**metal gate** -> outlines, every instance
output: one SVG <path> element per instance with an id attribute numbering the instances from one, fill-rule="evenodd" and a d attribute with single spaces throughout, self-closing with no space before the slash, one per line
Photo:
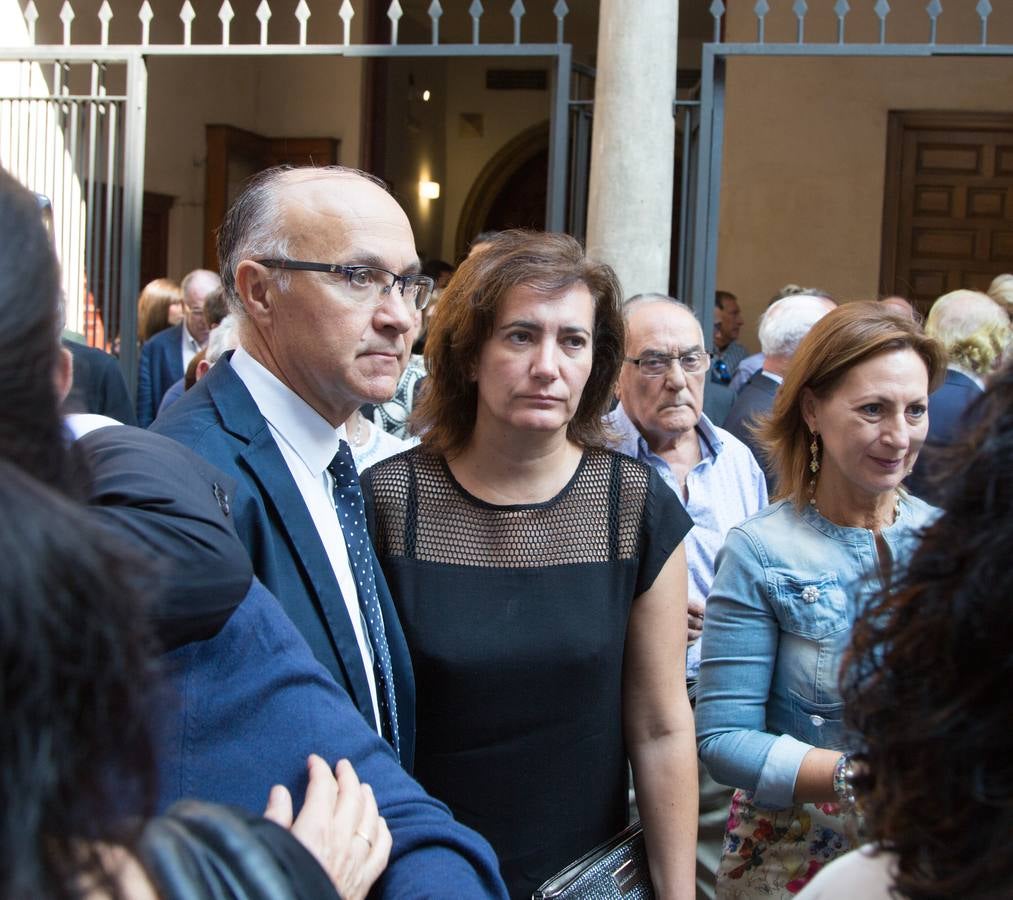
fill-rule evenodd
<path id="1" fill-rule="evenodd" d="M 0 99 L 0 162 L 19 181 L 50 200 L 53 209 L 52 234 L 61 265 L 67 329 L 83 336 L 89 344 L 109 350 L 122 342 L 123 366 L 133 368 L 136 361 L 135 331 L 125 332 L 123 326 L 134 327 L 134 321 L 122 322 L 122 298 L 130 293 L 136 298 L 136 249 L 130 243 L 135 221 L 139 223 L 140 207 L 125 188 L 143 156 L 143 145 L 136 151 L 138 106 L 128 95 L 132 72 L 129 60 L 121 58 L 98 59 L 60 58 L 24 54 L 23 58 L 0 63 L 0 77 L 5 89 Z"/>
<path id="2" fill-rule="evenodd" d="M 118 340 L 121 366 L 132 391 L 136 385 L 136 301 L 139 285 L 147 88 L 145 59 L 152 56 L 243 56 L 320 55 L 381 58 L 542 57 L 552 62 L 546 228 L 565 231 L 574 212 L 567 198 L 569 102 L 572 50 L 563 40 L 568 3 L 557 0 L 550 10 L 556 26 L 555 43 L 523 42 L 526 10 L 522 0 L 511 3 L 513 42 L 481 43 L 484 5 L 476 0 L 466 8 L 471 42 L 440 43 L 442 3 L 418 0 L 410 5 L 429 23 L 427 41 L 408 44 L 398 42 L 403 11 L 401 1 L 392 0 L 386 9 L 391 34 L 388 44 L 354 44 L 351 25 L 357 11 L 351 0 L 341 0 L 335 26 L 333 8 L 321 8 L 319 18 L 328 24 L 316 27 L 333 39 L 335 27 L 341 34 L 338 42 L 311 42 L 311 7 L 303 0 L 294 9 L 299 43 L 271 43 L 272 10 L 266 0 L 256 8 L 253 40 L 241 43 L 233 41 L 234 10 L 228 0 L 223 0 L 216 17 L 217 43 L 193 43 L 196 12 L 190 0 L 183 0 L 171 42 L 152 43 L 151 34 L 166 34 L 167 23 L 157 22 L 150 3 L 144 0 L 137 15 L 134 43 L 109 44 L 110 31 L 122 28 L 107 0 L 98 9 L 99 43 L 75 44 L 72 36 L 75 14 L 70 0 L 65 0 L 59 12 L 60 24 L 41 22 L 34 0 L 28 0 L 24 13 L 30 47 L 0 47 L 0 84 L 9 84 L 0 103 L 0 163 L 28 187 L 53 199 L 58 252 L 63 266 L 69 326 L 84 333 L 90 343 L 110 349 Z M 61 43 L 36 43 L 36 34 L 62 35 Z M 243 34 L 251 35 L 250 23 L 243 21 Z"/>
<path id="3" fill-rule="evenodd" d="M 713 298 L 716 286 L 721 169 L 724 133 L 726 67 L 729 59 L 739 57 L 889 57 L 928 58 L 936 56 L 992 56 L 1013 57 L 1013 45 L 990 42 L 990 32 L 1011 25 L 1008 19 L 998 22 L 990 1 L 979 0 L 974 7 L 976 43 L 946 43 L 938 39 L 941 34 L 966 32 L 970 4 L 946 3 L 952 9 L 947 17 L 942 0 L 930 0 L 922 5 L 918 21 L 912 22 L 915 4 L 898 5 L 907 34 L 913 24 L 924 36 L 925 42 L 899 42 L 892 38 L 902 24 L 887 0 L 860 3 L 837 0 L 831 7 L 828 1 L 812 12 L 806 0 L 782 1 L 775 12 L 769 0 L 756 0 L 751 9 L 756 41 L 725 43 L 726 5 L 722 0 L 713 0 L 709 8 L 713 23 L 713 41 L 703 45 L 698 132 L 687 134 L 687 147 L 692 153 L 692 188 L 683 192 L 680 219 L 685 222 L 684 237 L 685 282 L 680 274 L 680 289 L 685 297 L 691 297 L 706 335 L 713 333 Z M 820 33 L 822 41 L 807 40 L 807 34 Z M 785 40 L 785 28 L 794 33 Z M 767 37 L 776 31 L 774 41 Z"/>

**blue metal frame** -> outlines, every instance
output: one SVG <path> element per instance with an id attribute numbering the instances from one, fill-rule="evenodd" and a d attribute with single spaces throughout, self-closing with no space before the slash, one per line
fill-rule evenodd
<path id="1" fill-rule="evenodd" d="M 988 15 L 983 15 L 983 44 L 885 43 L 885 15 L 881 17 L 881 42 L 872 44 L 843 44 L 843 15 L 839 32 L 839 43 L 768 43 L 763 40 L 763 17 L 758 15 L 758 43 L 706 43 L 702 52 L 699 124 L 693 197 L 683 193 L 683 221 L 687 231 L 685 256 L 680 259 L 680 289 L 683 299 L 694 307 L 706 336 L 713 333 L 713 298 L 717 285 L 716 277 L 723 141 L 726 59 L 737 57 L 894 57 L 927 58 L 942 56 L 990 56 L 1013 57 L 1013 45 L 985 43 Z M 716 0 L 711 11 L 720 11 L 715 17 L 715 37 L 720 38 L 720 13 L 724 12 L 723 4 Z M 801 15 L 799 35 L 804 36 L 804 19 Z M 935 33 L 937 16 L 932 18 L 932 37 Z"/>

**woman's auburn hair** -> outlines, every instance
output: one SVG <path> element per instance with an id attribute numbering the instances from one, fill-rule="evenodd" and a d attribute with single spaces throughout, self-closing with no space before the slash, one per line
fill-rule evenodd
<path id="1" fill-rule="evenodd" d="M 841 305 L 819 320 L 802 341 L 777 392 L 771 413 L 756 423 L 755 432 L 764 451 L 777 467 L 778 487 L 773 500 L 788 498 L 801 510 L 807 500 L 807 485 L 810 478 L 810 444 L 813 438 L 803 418 L 802 397 L 807 388 L 819 399 L 829 396 L 855 366 L 883 353 L 906 349 L 914 351 L 927 367 L 929 393 L 933 391 L 944 375 L 946 363 L 945 351 L 939 342 L 925 334 L 917 323 L 874 302 L 860 301 Z"/>
<path id="2" fill-rule="evenodd" d="M 488 246 L 463 261 L 438 299 L 425 344 L 425 359 L 428 375 L 410 420 L 427 450 L 451 458 L 464 450 L 474 430 L 478 393 L 476 374 L 483 345 L 493 334 L 496 318 L 509 290 L 522 285 L 550 298 L 556 298 L 580 283 L 588 289 L 594 305 L 592 369 L 576 411 L 567 428 L 567 438 L 584 447 L 602 447 L 608 442 L 602 418 L 607 411 L 624 355 L 625 331 L 621 312 L 622 289 L 611 267 L 589 260 L 579 242 L 568 235 L 515 229 L 498 233 Z"/>
<path id="3" fill-rule="evenodd" d="M 143 343 L 160 331 L 169 327 L 168 310 L 173 303 L 183 303 L 183 291 L 178 283 L 168 278 L 157 278 L 146 284 L 138 298 L 138 339 Z"/>

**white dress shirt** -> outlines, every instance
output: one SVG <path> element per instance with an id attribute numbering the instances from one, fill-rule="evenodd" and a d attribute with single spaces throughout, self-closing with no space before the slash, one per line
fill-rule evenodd
<path id="1" fill-rule="evenodd" d="M 378 732 L 381 723 L 373 663 L 373 652 L 359 604 L 356 584 L 351 570 L 344 538 L 334 506 L 332 477 L 326 469 L 337 452 L 341 440 L 346 439 L 344 426 L 335 429 L 303 400 L 239 346 L 231 358 L 232 368 L 247 388 L 268 426 L 306 505 L 335 574 L 358 644 L 367 678 Z"/>
<path id="2" fill-rule="evenodd" d="M 191 361 L 202 348 L 202 346 L 190 333 L 184 321 L 182 329 L 182 334 L 181 347 L 184 377 Z"/>

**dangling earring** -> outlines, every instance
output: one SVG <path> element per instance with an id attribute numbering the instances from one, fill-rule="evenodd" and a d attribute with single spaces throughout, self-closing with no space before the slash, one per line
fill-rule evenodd
<path id="1" fill-rule="evenodd" d="M 820 469 L 818 437 L 817 433 L 813 431 L 810 448 L 811 459 L 809 463 L 809 468 L 812 474 L 808 487 L 809 500 L 808 501 L 811 506 L 818 511 L 815 498 L 815 493 L 817 482 L 817 475 Z"/>

